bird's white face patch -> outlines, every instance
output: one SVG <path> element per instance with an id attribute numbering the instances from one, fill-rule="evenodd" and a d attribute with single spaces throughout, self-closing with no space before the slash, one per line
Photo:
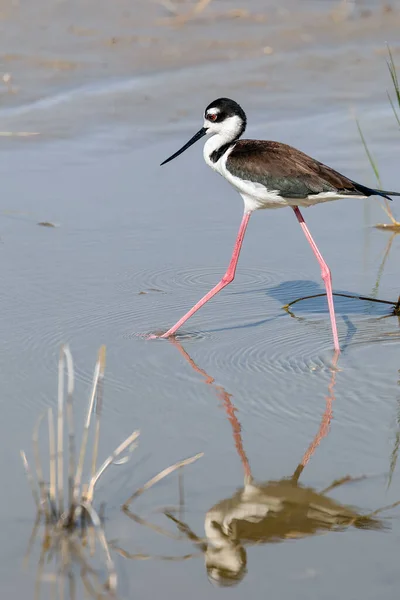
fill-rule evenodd
<path id="1" fill-rule="evenodd" d="M 212 119 L 215 114 L 216 119 L 220 113 L 219 109 L 211 109 L 205 114 L 204 126 L 207 130 L 207 134 L 212 135 L 219 134 L 223 141 L 220 143 L 225 143 L 235 138 L 240 132 L 242 125 L 242 121 L 239 116 L 235 115 L 231 116 L 227 116 L 221 120 L 213 121 L 206 117 L 210 117 Z"/>
<path id="2" fill-rule="evenodd" d="M 220 113 L 220 108 L 211 108 L 205 113 L 204 118 L 204 126 L 207 130 L 207 134 L 212 134 L 220 132 L 220 125 L 222 124 L 216 122 Z"/>

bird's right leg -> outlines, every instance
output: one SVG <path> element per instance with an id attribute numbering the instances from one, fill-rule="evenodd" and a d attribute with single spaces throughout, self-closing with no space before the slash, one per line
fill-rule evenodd
<path id="1" fill-rule="evenodd" d="M 325 285 L 332 330 L 335 351 L 340 352 L 334 306 L 332 290 L 331 273 L 329 268 L 322 256 L 315 242 L 312 237 L 310 232 L 298 207 L 294 205 L 293 209 L 303 231 L 316 257 L 321 268 L 321 275 Z"/>

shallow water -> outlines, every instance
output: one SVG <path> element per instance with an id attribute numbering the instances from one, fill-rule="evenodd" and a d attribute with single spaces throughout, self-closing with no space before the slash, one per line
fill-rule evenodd
<path id="1" fill-rule="evenodd" d="M 117 7 L 104 3 L 41 3 L 39 9 L 3 3 L 0 50 L 3 72 L 11 72 L 14 91 L 2 93 L 1 131 L 39 133 L 32 137 L 0 137 L 2 283 L 0 290 L 0 364 L 3 375 L 0 466 L 4 492 L 1 497 L 1 593 L 32 599 L 38 544 L 27 571 L 20 568 L 35 515 L 18 452 L 29 447 L 33 425 L 40 412 L 56 403 L 58 345 L 69 342 L 76 364 L 78 414 L 83 417 L 97 349 L 103 343 L 108 347 L 101 451 L 104 456 L 135 428 L 141 429 L 141 439 L 132 461 L 108 475 L 99 489 L 98 502 L 106 501 L 106 535 L 131 553 L 176 556 L 199 554 L 184 561 L 128 561 L 115 553 L 120 597 L 215 597 L 221 592 L 208 581 L 203 552 L 189 541 L 174 541 L 130 520 L 119 508 L 131 493 L 164 467 L 203 450 L 205 456 L 184 473 L 185 511 L 179 518 L 202 538 L 208 511 L 243 487 L 245 469 L 250 468 L 257 482 L 279 481 L 292 475 L 300 462 L 307 462 L 298 482 L 317 491 L 347 475 L 369 477 L 334 489 L 328 496 L 364 515 L 400 499 L 400 483 L 396 468 L 388 486 L 399 427 L 399 321 L 382 305 L 338 298 L 336 304 L 342 352 L 337 371 L 332 368 L 331 332 L 324 298 L 295 304 L 292 318 L 281 307 L 297 297 L 322 292 L 318 268 L 291 211 L 266 211 L 252 216 L 235 282 L 190 320 L 176 341 L 147 341 L 142 334 L 167 329 L 218 280 L 226 268 L 242 211 L 241 198 L 203 164 L 200 147 L 195 147 L 161 170 L 158 165 L 198 129 L 205 104 L 222 94 L 239 99 L 249 114 L 249 137 L 279 139 L 298 147 L 368 185 L 375 183 L 357 132 L 352 111 L 356 111 L 380 168 L 384 188 L 398 189 L 398 135 L 386 94 L 390 82 L 385 63 L 385 41 L 390 43 L 397 62 L 400 13 L 375 2 L 357 4 L 352 14 L 341 17 L 334 2 L 283 3 L 281 12 L 257 1 L 245 3 L 248 13 L 234 19 L 230 11 L 241 7 L 239 3 L 215 0 L 199 18 L 179 28 L 156 21 L 167 16 L 157 4 L 138 2 L 135 14 L 130 3 L 119 2 Z M 267 522 L 243 542 L 248 564 L 228 592 L 233 598 L 266 590 L 281 598 L 393 598 L 397 589 L 399 509 L 384 514 L 386 529 L 343 527 L 343 531 L 311 536 L 300 528 L 305 519 L 291 523 L 280 544 L 270 544 Z M 387 219 L 376 200 L 332 203 L 303 212 L 332 270 L 334 290 L 394 300 L 399 296 L 397 273 L 400 255 L 398 240 L 372 226 Z M 142 497 L 135 506 L 139 513 L 177 534 L 177 527 L 160 510 L 178 503 L 178 479 L 173 475 Z M 50 585 L 45 581 L 40 597 L 49 597 Z M 44 220 L 58 225 L 52 229 L 36 225 Z"/>

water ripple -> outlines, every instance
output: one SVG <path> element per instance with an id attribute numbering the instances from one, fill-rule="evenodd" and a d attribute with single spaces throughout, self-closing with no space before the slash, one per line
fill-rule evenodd
<path id="1" fill-rule="evenodd" d="M 206 290 L 207 286 L 210 288 L 218 283 L 224 273 L 223 267 L 196 267 L 189 269 L 176 269 L 172 267 L 158 270 L 143 270 L 129 271 L 121 274 L 119 282 L 117 284 L 117 288 L 121 290 L 131 292 L 136 290 L 147 292 L 159 292 L 168 293 L 177 289 L 183 289 L 197 286 L 202 287 Z M 246 268 L 240 270 L 235 280 L 234 286 L 236 292 L 254 286 L 266 287 L 271 286 L 277 281 L 278 273 L 255 268 Z"/>

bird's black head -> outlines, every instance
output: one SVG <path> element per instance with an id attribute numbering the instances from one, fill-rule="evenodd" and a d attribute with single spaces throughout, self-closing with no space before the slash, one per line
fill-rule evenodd
<path id="1" fill-rule="evenodd" d="M 172 160 L 178 156 L 197 141 L 206 135 L 215 135 L 217 134 L 221 136 L 221 145 L 230 143 L 236 140 L 242 135 L 245 130 L 247 121 L 246 114 L 238 103 L 228 98 L 219 98 L 208 105 L 204 114 L 204 126 L 180 149 L 162 163 L 162 165 Z"/>
<path id="2" fill-rule="evenodd" d="M 228 122 L 235 121 L 235 124 L 238 130 L 237 139 L 241 136 L 245 130 L 247 121 L 246 114 L 240 105 L 236 102 L 228 98 L 220 98 L 210 103 L 205 110 L 204 116 L 205 120 L 205 127 L 207 127 L 207 121 L 211 124 L 221 124 L 225 123 L 225 127 Z M 224 130 L 224 127 L 215 127 L 217 128 L 209 127 L 214 131 L 219 132 Z"/>

